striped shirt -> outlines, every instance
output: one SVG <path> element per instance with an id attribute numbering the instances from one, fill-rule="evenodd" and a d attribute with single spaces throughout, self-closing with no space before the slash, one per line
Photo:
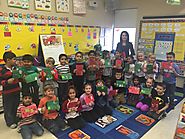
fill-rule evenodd
<path id="1" fill-rule="evenodd" d="M 67 65 L 62 66 L 64 65 L 58 65 L 55 67 L 58 72 L 59 77 L 58 80 L 59 83 L 66 83 L 69 81 L 67 80 L 62 80 L 61 74 L 62 75 L 63 74 L 70 73 L 70 70 L 69 65 L 65 64 Z"/>

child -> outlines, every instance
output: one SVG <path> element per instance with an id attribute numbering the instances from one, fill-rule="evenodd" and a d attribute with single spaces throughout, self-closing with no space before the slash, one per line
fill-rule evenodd
<path id="1" fill-rule="evenodd" d="M 151 104 L 151 92 L 153 87 L 154 81 L 155 80 L 151 77 L 148 77 L 146 81 L 146 84 L 141 87 L 141 89 L 142 99 L 137 103 L 136 108 L 140 109 L 142 111 L 148 111 Z"/>
<path id="2" fill-rule="evenodd" d="M 157 63 L 156 62 L 156 58 L 154 54 L 150 54 L 148 58 L 147 64 L 146 62 L 143 66 L 143 70 L 145 73 L 145 78 L 148 79 L 146 78 L 151 77 L 155 80 L 156 78 L 156 76 L 158 72 L 158 68 L 159 68 Z"/>
<path id="3" fill-rule="evenodd" d="M 20 132 L 22 136 L 23 139 L 32 139 L 32 134 L 35 134 L 37 136 L 42 136 L 44 132 L 43 128 L 40 126 L 36 120 L 36 115 L 38 112 L 38 110 L 36 104 L 32 103 L 32 96 L 31 98 L 30 94 L 25 94 L 27 95 L 23 96 L 22 102 L 19 106 L 17 110 L 17 117 L 19 117 L 20 118 L 19 125 Z"/>
<path id="4" fill-rule="evenodd" d="M 58 79 L 58 73 L 56 69 L 54 67 L 55 61 L 52 57 L 48 57 L 46 60 L 46 68 L 49 68 L 47 69 L 46 69 L 47 71 L 42 70 L 41 74 L 42 76 L 41 81 L 43 82 L 43 86 L 48 85 L 46 84 L 50 84 L 53 85 L 54 89 L 54 92 L 57 97 L 58 95 L 58 83 L 56 82 Z M 49 72 L 48 70 L 49 69 Z"/>
<path id="5" fill-rule="evenodd" d="M 59 88 L 58 89 L 58 97 L 60 105 L 62 105 L 62 103 L 65 99 L 66 97 L 67 99 L 67 89 L 69 85 L 69 82 L 67 82 L 71 79 L 70 75 L 70 71 L 69 66 L 67 63 L 68 63 L 67 60 L 67 55 L 65 54 L 60 54 L 59 57 L 60 64 L 56 66 L 57 71 L 59 76 L 58 81 Z"/>
<path id="6" fill-rule="evenodd" d="M 125 91 L 126 83 L 123 81 L 122 76 L 122 71 L 120 70 L 116 70 L 115 76 L 113 80 L 112 81 L 113 90 L 116 90 L 117 94 L 112 98 L 115 100 L 116 104 L 117 107 L 119 104 L 123 104 L 126 103 L 124 91 L 127 92 Z"/>
<path id="7" fill-rule="evenodd" d="M 103 63 L 104 67 L 103 70 L 103 74 L 102 79 L 105 81 L 112 76 L 112 63 L 109 51 L 104 51 L 103 54 L 103 61 L 104 65 Z"/>
<path id="8" fill-rule="evenodd" d="M 165 112 L 166 110 L 169 106 L 169 104 L 167 96 L 165 95 L 166 87 L 163 83 L 158 83 L 155 89 L 152 90 L 152 99 L 156 100 L 158 102 L 156 106 L 155 110 L 150 108 L 150 112 L 149 110 L 147 114 L 151 117 L 155 119 L 160 119 L 166 116 Z"/>
<path id="9" fill-rule="evenodd" d="M 65 114 L 65 119 L 66 119 L 69 126 L 74 129 L 78 129 L 83 127 L 85 126 L 85 122 L 84 121 L 80 115 L 80 111 L 82 110 L 82 106 L 80 101 L 76 96 L 76 91 L 74 87 L 70 86 L 68 90 L 68 99 L 64 101 L 63 105 L 62 106 L 62 110 Z"/>
<path id="10" fill-rule="evenodd" d="M 83 86 L 85 77 L 86 67 L 85 63 L 83 61 L 83 53 L 81 52 L 77 52 L 75 55 L 75 61 L 71 67 L 71 73 L 73 73 L 73 83 L 75 87 L 77 90 L 77 95 L 80 96 L 81 96 L 81 95 L 83 92 Z"/>
<path id="11" fill-rule="evenodd" d="M 135 75 L 139 77 L 139 81 L 141 84 L 146 82 L 145 78 L 145 74 L 143 70 L 143 67 L 146 62 L 145 63 L 144 53 L 142 52 L 138 52 L 137 55 L 137 60 L 135 64 Z"/>
<path id="12" fill-rule="evenodd" d="M 129 85 L 128 89 L 127 98 L 127 103 L 128 105 L 137 106 L 135 105 L 139 102 L 139 98 L 140 94 L 139 96 L 141 87 L 140 84 L 139 77 L 135 76 L 133 78 L 133 83 Z"/>
<path id="13" fill-rule="evenodd" d="M 100 53 L 101 52 L 96 52 L 96 60 L 98 67 L 98 69 L 96 73 L 96 80 L 101 80 L 102 79 L 103 71 L 104 65 L 103 67 L 103 62 L 102 57 Z"/>
<path id="14" fill-rule="evenodd" d="M 2 93 L 3 104 L 4 112 L 4 118 L 7 126 L 13 129 L 14 127 L 15 129 L 17 125 L 15 124 L 17 123 L 16 116 L 17 107 L 18 107 L 20 99 L 20 91 L 19 82 L 18 80 L 13 78 L 12 73 L 12 67 L 13 67 L 15 63 L 15 59 L 16 55 L 12 52 L 5 52 L 3 55 L 3 59 L 5 63 L 5 65 L 4 66 L 0 68 L 0 82 L 3 88 Z"/>
<path id="15" fill-rule="evenodd" d="M 125 80 L 127 84 L 130 84 L 132 80 L 134 72 L 135 65 L 134 65 L 133 61 L 133 57 L 132 56 L 128 56 L 126 59 L 127 63 L 126 61 L 124 70 L 125 74 Z"/>
<path id="16" fill-rule="evenodd" d="M 97 95 L 96 100 L 96 104 L 98 112 L 97 112 L 100 116 L 101 114 L 101 117 L 106 115 L 110 115 L 112 114 L 112 110 L 109 105 L 108 100 L 108 89 L 105 85 L 104 87 L 104 83 L 103 80 L 98 80 L 96 84 Z"/>
<path id="17" fill-rule="evenodd" d="M 54 89 L 52 85 L 47 85 L 45 86 L 44 87 L 44 92 L 45 96 L 41 99 L 38 107 L 41 114 L 43 114 L 42 122 L 43 126 L 47 129 L 52 133 L 55 133 L 61 129 L 65 128 L 65 123 L 63 119 L 61 119 L 61 118 L 58 111 L 60 110 L 60 106 L 57 100 L 57 98 L 54 94 Z"/>
<path id="18" fill-rule="evenodd" d="M 170 99 L 170 107 L 173 108 L 174 108 L 174 95 L 176 87 L 176 77 L 179 75 L 180 71 L 180 70 L 177 64 L 174 63 L 175 58 L 175 54 L 174 52 L 170 52 L 166 54 L 167 58 L 167 63 L 171 64 L 170 65 L 168 69 L 166 69 L 162 66 L 161 65 L 161 70 L 163 74 L 163 81 L 166 86 L 166 93 L 167 95 Z"/>
<path id="19" fill-rule="evenodd" d="M 33 62 L 34 60 L 33 56 L 29 54 L 25 54 L 22 59 L 23 61 L 23 67 L 21 68 L 23 76 L 22 85 L 22 91 L 23 95 L 30 94 L 34 103 L 38 106 L 39 100 L 39 87 L 37 81 L 38 75 L 39 77 L 39 72 L 37 68 L 38 67 L 33 66 Z"/>
<path id="20" fill-rule="evenodd" d="M 89 83 L 85 84 L 84 88 L 84 92 L 86 92 L 82 94 L 80 98 L 80 99 L 82 106 L 82 116 L 85 121 L 93 123 L 92 122 L 98 121 L 97 120 L 100 116 L 96 113 L 96 109 L 94 108 L 95 102 L 94 97 L 92 93 L 92 88 L 91 84 L 87 84 Z"/>
<path id="21" fill-rule="evenodd" d="M 124 61 L 121 57 L 121 52 L 117 51 L 116 50 L 115 57 L 115 58 L 113 62 L 113 75 L 115 75 L 116 70 L 123 70 L 124 62 Z"/>

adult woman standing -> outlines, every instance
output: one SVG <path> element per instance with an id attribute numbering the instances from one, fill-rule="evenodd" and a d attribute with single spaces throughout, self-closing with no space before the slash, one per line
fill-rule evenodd
<path id="1" fill-rule="evenodd" d="M 123 58 L 127 58 L 129 55 L 133 55 L 131 56 L 135 55 L 135 50 L 134 52 L 133 46 L 131 42 L 129 42 L 129 35 L 127 31 L 122 31 L 120 35 L 120 41 L 117 45 L 116 51 L 118 51 L 122 53 Z"/>

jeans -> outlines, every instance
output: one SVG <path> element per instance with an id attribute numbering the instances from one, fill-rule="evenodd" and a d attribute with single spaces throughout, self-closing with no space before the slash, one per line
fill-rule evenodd
<path id="1" fill-rule="evenodd" d="M 175 96 L 174 93 L 175 95 L 176 84 L 169 84 L 164 82 L 166 86 L 166 96 L 169 97 L 170 101 L 170 105 L 174 106 L 172 105 L 174 105 L 174 100 Z"/>
<path id="2" fill-rule="evenodd" d="M 21 126 L 21 130 L 20 131 L 23 139 L 32 139 L 32 133 L 36 135 L 37 136 L 42 136 L 44 132 L 43 128 L 36 122 L 33 123 Z"/>

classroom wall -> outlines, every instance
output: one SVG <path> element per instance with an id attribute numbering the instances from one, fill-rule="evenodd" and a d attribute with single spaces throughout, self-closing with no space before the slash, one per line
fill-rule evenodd
<path id="1" fill-rule="evenodd" d="M 77 15 L 73 15 L 72 6 L 72 0 L 70 0 L 70 12 L 68 13 L 56 13 L 55 4 L 55 0 L 52 0 L 52 10 L 51 12 L 43 11 L 36 11 L 35 9 L 34 0 L 30 0 L 30 9 L 26 10 L 17 8 L 8 7 L 7 4 L 7 0 L 1 0 L 0 3 L 0 11 L 10 13 L 8 12 L 27 13 L 34 13 L 46 15 L 51 15 L 62 17 L 60 16 L 69 17 L 70 24 L 76 25 L 74 24 L 83 25 L 101 26 L 104 27 L 112 27 L 113 19 L 113 13 L 107 12 L 106 11 L 104 7 L 104 0 L 98 0 L 98 7 L 93 9 L 87 5 L 86 4 L 87 10 L 87 14 L 82 16 Z M 88 1 L 85 3 L 88 3 L 89 0 L 85 0 Z"/>

